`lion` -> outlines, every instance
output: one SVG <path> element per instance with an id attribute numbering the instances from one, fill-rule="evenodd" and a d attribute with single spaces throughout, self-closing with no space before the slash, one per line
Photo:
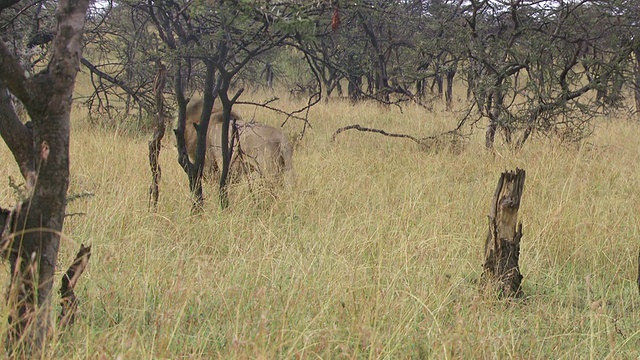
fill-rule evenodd
<path id="1" fill-rule="evenodd" d="M 290 184 L 295 177 L 293 167 L 293 147 L 281 129 L 257 122 L 245 122 L 237 112 L 232 111 L 229 138 L 233 144 L 233 148 L 229 178 L 236 182 L 243 175 L 253 178 L 257 175 L 267 180 Z M 222 164 L 222 143 L 221 139 L 223 118 L 222 109 L 213 107 L 207 137 L 206 159 L 204 173 L 208 176 L 219 176 Z M 203 106 L 202 99 L 189 104 L 186 114 L 185 141 L 187 153 L 191 161 L 194 161 L 197 143 L 197 134 L 193 124 L 199 124 Z M 235 124 L 235 136 L 233 139 L 234 129 Z"/>

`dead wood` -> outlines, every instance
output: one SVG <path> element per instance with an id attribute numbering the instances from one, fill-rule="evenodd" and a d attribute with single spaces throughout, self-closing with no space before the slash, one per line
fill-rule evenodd
<path id="1" fill-rule="evenodd" d="M 489 219 L 489 230 L 485 245 L 483 270 L 483 277 L 489 281 L 496 284 L 499 292 L 503 296 L 522 296 L 521 283 L 523 277 L 520 272 L 518 263 L 520 251 L 520 241 L 522 237 L 522 224 L 517 222 L 517 215 L 519 208 L 525 180 L 525 171 L 517 168 L 515 172 L 502 172 L 492 201 Z"/>
<path id="2" fill-rule="evenodd" d="M 421 150 L 426 150 L 437 149 L 450 146 L 450 149 L 456 152 L 464 147 L 464 141 L 467 139 L 465 135 L 459 132 L 459 127 L 453 130 L 430 136 L 419 138 L 408 134 L 394 133 L 390 133 L 384 130 L 373 128 L 364 127 L 358 124 L 353 124 L 337 129 L 332 136 L 332 141 L 335 141 L 339 134 L 348 130 L 355 130 L 367 132 L 377 133 L 388 137 L 409 139 L 418 144 Z"/>
<path id="3" fill-rule="evenodd" d="M 61 297 L 61 303 L 60 324 L 64 326 L 73 324 L 75 320 L 75 316 L 78 304 L 78 301 L 74 291 L 76 285 L 79 278 L 87 266 L 91 255 L 91 246 L 86 247 L 82 243 L 80 249 L 75 259 L 65 274 L 62 279 L 60 291 Z"/>
<path id="4" fill-rule="evenodd" d="M 363 127 L 358 124 L 354 124 L 337 129 L 334 133 L 332 137 L 332 141 L 336 140 L 337 135 L 345 131 L 353 129 L 366 132 L 370 132 L 377 133 L 381 134 L 385 136 L 399 138 L 406 138 L 411 140 L 419 144 L 419 145 L 423 145 L 423 140 L 417 138 L 413 136 L 406 134 L 389 133 L 383 130 L 379 129 Z"/>

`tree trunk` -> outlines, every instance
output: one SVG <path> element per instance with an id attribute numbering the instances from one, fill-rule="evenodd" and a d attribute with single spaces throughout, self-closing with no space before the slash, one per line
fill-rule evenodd
<path id="1" fill-rule="evenodd" d="M 521 283 L 523 277 L 520 272 L 518 263 L 520 251 L 520 241 L 522 237 L 522 224 L 517 222 L 517 217 L 525 181 L 525 171 L 517 168 L 515 172 L 502 172 L 493 199 L 489 219 L 489 230 L 485 245 L 483 270 L 483 277 L 496 285 L 501 296 L 522 296 Z"/>
<path id="2" fill-rule="evenodd" d="M 502 110 L 503 102 L 502 93 L 499 89 L 500 84 L 498 84 L 495 89 L 493 89 L 491 93 L 487 98 L 487 102 L 486 107 L 489 119 L 489 124 L 486 131 L 485 136 L 485 145 L 487 149 L 493 149 L 494 144 L 495 140 L 495 135 L 499 124 L 499 120 L 502 114 Z"/>
<path id="3" fill-rule="evenodd" d="M 494 119 L 490 118 L 490 122 L 486 130 L 485 135 L 485 147 L 488 149 L 493 149 L 497 127 L 497 123 Z"/>
<path id="4" fill-rule="evenodd" d="M 195 183 L 196 183 L 195 175 L 196 173 L 194 164 L 190 160 L 187 154 L 186 147 L 185 137 L 184 137 L 186 125 L 186 110 L 188 99 L 185 97 L 182 79 L 182 64 L 178 63 L 176 67 L 175 86 L 176 99 L 178 107 L 178 122 L 177 127 L 174 131 L 176 138 L 176 143 L 178 151 L 178 162 L 188 176 L 189 186 L 194 197 L 194 201 L 192 206 L 192 210 L 197 209 L 202 202 L 202 194 L 197 194 Z"/>
<path id="5" fill-rule="evenodd" d="M 636 113 L 640 113 L 640 49 L 636 49 L 633 51 L 635 56 L 634 73 L 634 94 Z"/>
<path id="6" fill-rule="evenodd" d="M 446 111 L 451 111 L 452 109 L 453 95 L 453 85 L 454 77 L 456 73 L 456 71 L 455 67 L 451 67 L 453 68 L 448 68 L 446 72 L 446 89 L 445 93 L 446 105 Z"/>
<path id="7" fill-rule="evenodd" d="M 360 100 L 361 96 L 362 86 L 362 77 L 360 76 L 349 75 L 348 80 L 348 96 L 352 103 L 354 103 Z"/>
<path id="8" fill-rule="evenodd" d="M 154 126 L 154 131 L 152 139 L 149 143 L 149 158 L 152 175 L 152 182 L 150 188 L 150 208 L 156 211 L 159 195 L 159 184 L 161 177 L 161 170 L 159 162 L 159 157 L 161 149 L 161 142 L 164 136 L 166 127 L 166 115 L 164 103 L 164 97 L 163 93 L 166 82 L 166 67 L 159 59 L 156 61 L 157 73 L 154 84 L 154 92 L 156 108 L 156 114 Z"/>
<path id="9" fill-rule="evenodd" d="M 430 90 L 433 94 L 434 90 L 434 86 L 438 85 L 437 86 L 437 94 L 439 99 L 441 99 L 443 95 L 443 78 L 441 72 L 441 68 L 440 70 L 439 68 L 434 77 L 434 79 L 431 85 Z"/>
<path id="10" fill-rule="evenodd" d="M 375 93 L 375 84 L 374 77 L 371 73 L 367 73 L 366 77 L 367 81 L 367 89 L 366 91 L 368 95 L 373 96 Z"/>
<path id="11" fill-rule="evenodd" d="M 416 91 L 416 95 L 420 100 L 424 99 L 425 95 L 425 87 L 426 81 L 423 79 L 417 79 L 415 83 Z"/>
<path id="12" fill-rule="evenodd" d="M 471 74 L 471 72 L 469 72 L 467 83 L 467 87 L 466 96 L 467 101 L 471 101 L 473 97 L 473 90 L 475 85 L 474 80 L 474 79 Z"/>
<path id="13" fill-rule="evenodd" d="M 221 145 L 222 160 L 223 160 L 219 185 L 219 195 L 221 207 L 222 209 L 226 209 L 229 205 L 228 190 L 228 180 L 232 155 L 234 140 L 236 138 L 235 127 L 231 137 L 229 137 L 229 130 L 231 126 L 231 113 L 232 107 L 244 90 L 245 89 L 239 89 L 231 100 L 228 96 L 230 77 L 225 77 L 225 75 L 229 76 L 229 74 L 221 74 L 221 81 L 219 82 L 218 91 L 219 97 L 223 107 L 223 118 L 221 140 Z"/>
<path id="14" fill-rule="evenodd" d="M 205 84 L 203 100 L 203 106 L 199 124 L 189 124 L 195 127 L 197 135 L 196 153 L 194 163 L 191 162 L 187 154 L 185 141 L 186 115 L 187 100 L 184 94 L 182 74 L 179 63 L 177 68 L 175 84 L 175 90 L 178 107 L 178 126 L 175 130 L 176 140 L 178 151 L 178 162 L 188 176 L 190 190 L 193 196 L 192 212 L 196 213 L 202 210 L 204 203 L 204 199 L 202 185 L 202 178 L 206 153 L 207 139 L 210 118 L 215 98 L 219 84 L 214 87 L 215 75 L 215 68 L 211 61 L 205 60 L 207 70 Z"/>
<path id="15" fill-rule="evenodd" d="M 387 70 L 385 57 L 383 54 L 379 54 L 377 58 L 377 65 L 378 65 L 376 73 L 376 85 L 378 93 L 382 92 L 382 97 L 384 101 L 389 102 L 390 98 L 389 93 L 389 87 Z"/>
<path id="16" fill-rule="evenodd" d="M 12 356 L 40 357 L 46 343 L 51 321 L 51 293 L 66 205 L 66 197 L 69 181 L 69 143 L 70 115 L 74 85 L 81 57 L 82 47 L 82 36 L 89 0 L 62 0 L 58 3 L 57 18 L 57 33 L 54 39 L 49 65 L 35 76 L 23 71 L 19 62 L 0 39 L 0 80 L 25 106 L 32 120 L 31 131 L 27 130 L 19 133 L 6 133 L 0 129 L 3 138 L 8 143 L 7 139 L 32 134 L 20 139 L 28 144 L 24 153 L 16 153 L 19 148 L 11 148 L 22 170 L 24 164 L 36 164 L 28 172 L 38 174 L 29 198 L 19 205 L 13 213 L 10 233 L 2 235 L 3 241 L 8 241 L 8 256 L 11 269 L 11 277 L 7 300 L 9 328 L 7 336 L 7 348 Z M 25 126 L 14 122 L 15 114 L 0 114 L 1 128 Z"/>
<path id="17" fill-rule="evenodd" d="M 212 61 L 205 59 L 206 71 L 202 112 L 199 124 L 193 126 L 196 126 L 197 140 L 195 162 L 190 170 L 189 178 L 190 180 L 190 188 L 194 197 L 194 203 L 192 207 L 192 212 L 196 213 L 202 210 L 204 203 L 204 198 L 203 194 L 202 181 L 204 170 L 204 163 L 206 160 L 206 154 L 208 131 L 211 114 L 219 85 L 215 87 L 215 67 Z"/>

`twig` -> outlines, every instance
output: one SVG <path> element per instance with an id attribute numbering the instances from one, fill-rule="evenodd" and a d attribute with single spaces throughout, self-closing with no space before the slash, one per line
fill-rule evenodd
<path id="1" fill-rule="evenodd" d="M 75 216 L 86 216 L 86 213 L 82 212 L 74 212 L 76 213 L 71 213 L 65 214 L 65 218 L 69 218 Z"/>
<path id="2" fill-rule="evenodd" d="M 75 194 L 69 195 L 67 198 L 67 203 L 69 203 L 78 199 L 89 197 L 91 197 L 95 195 L 93 192 L 85 191 L 83 191 L 83 192 Z"/>
<path id="3" fill-rule="evenodd" d="M 270 103 L 278 99 L 279 98 L 274 98 L 261 103 L 249 101 L 239 101 L 234 104 L 243 105 L 251 105 L 265 108 L 280 114 L 283 114 L 287 116 L 287 118 L 293 118 L 297 120 L 303 121 L 307 126 L 311 127 L 310 123 L 309 123 L 308 119 L 299 116 L 293 115 L 301 110 L 297 110 L 291 113 L 275 107 L 267 105 Z"/>

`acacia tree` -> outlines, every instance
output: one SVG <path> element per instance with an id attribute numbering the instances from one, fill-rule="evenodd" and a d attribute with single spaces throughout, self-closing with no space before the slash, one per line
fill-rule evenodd
<path id="1" fill-rule="evenodd" d="M 466 49 L 466 57 L 471 67 L 474 101 L 481 118 L 489 119 L 485 139 L 486 148 L 492 148 L 497 130 L 504 130 L 506 142 L 511 142 L 513 132 L 521 132 L 515 146 L 520 148 L 533 132 L 556 135 L 565 140 L 578 140 L 588 133 L 592 119 L 603 111 L 620 105 L 619 92 L 605 90 L 619 88 L 615 84 L 621 78 L 617 74 L 623 73 L 630 55 L 639 39 L 628 36 L 617 36 L 615 30 L 635 27 L 635 19 L 621 16 L 614 6 L 598 1 L 561 2 L 517 1 L 505 2 L 486 0 L 473 0 L 464 6 L 464 14 L 467 25 L 463 28 L 470 40 Z M 595 91 L 597 96 L 584 96 Z"/>
<path id="2" fill-rule="evenodd" d="M 82 36 L 89 0 L 61 0 L 58 4 L 56 16 L 57 21 L 47 67 L 35 74 L 23 66 L 16 53 L 0 38 L 0 134 L 12 153 L 26 182 L 29 196 L 10 213 L 5 212 L 2 239 L 11 267 L 11 280 L 8 295 L 9 321 L 10 329 L 8 339 L 9 349 L 15 354 L 26 352 L 34 354 L 42 350 L 50 327 L 51 293 L 66 205 L 66 198 L 69 181 L 69 137 L 72 94 L 82 52 Z M 9 93 L 16 97 L 24 106 L 32 121 L 25 125 L 20 121 L 12 104 Z M 0 1 L 0 12 L 9 7 L 22 5 L 18 0 Z"/>
<path id="3" fill-rule="evenodd" d="M 227 191 L 227 177 L 231 155 L 229 134 L 231 109 L 243 90 L 232 89 L 235 77 L 249 64 L 270 50 L 286 44 L 286 40 L 311 30 L 310 18 L 323 11 L 324 6 L 315 4 L 301 5 L 296 2 L 283 2 L 271 7 L 259 6 L 261 1 L 227 2 L 214 2 L 214 12 L 207 4 L 199 2 L 159 2 L 141 3 L 134 6 L 148 14 L 160 37 L 168 49 L 166 55 L 174 60 L 175 66 L 174 88 L 178 110 L 178 126 L 176 136 L 178 142 L 179 162 L 189 177 L 190 188 L 194 195 L 194 209 L 200 208 L 203 202 L 202 179 L 206 150 L 206 135 L 208 131 L 208 123 L 215 99 L 219 98 L 222 106 L 224 119 L 221 129 L 223 161 L 220 182 L 220 199 L 223 207 L 228 206 Z M 192 164 L 187 156 L 184 141 L 185 118 L 188 99 L 184 87 L 199 80 L 204 83 L 203 100 L 203 111 L 200 122 L 195 128 L 198 136 L 195 160 Z M 194 70 L 203 69 L 200 76 L 194 76 Z"/>
<path id="4" fill-rule="evenodd" d="M 418 2 L 392 1 L 372 1 L 371 5 L 367 3 L 352 7 L 358 25 L 367 40 L 365 52 L 370 58 L 370 66 L 368 75 L 368 93 L 385 102 L 390 102 L 390 94 L 395 93 L 412 96 L 404 85 L 410 82 L 402 79 L 404 74 L 409 75 L 413 72 L 405 66 L 406 59 L 415 47 L 415 30 L 416 20 L 422 15 L 414 9 L 422 9 L 422 4 Z"/>
<path id="5" fill-rule="evenodd" d="M 346 79 L 348 83 L 348 96 L 353 102 L 365 98 L 373 99 L 385 103 L 390 103 L 392 94 L 398 95 L 399 101 L 414 98 L 414 94 L 408 89 L 408 85 L 414 83 L 417 75 L 415 70 L 417 33 L 422 32 L 420 19 L 423 15 L 422 4 L 417 2 L 375 0 L 375 1 L 354 2 L 338 1 L 333 2 L 333 17 L 320 17 L 315 26 L 320 30 L 311 38 L 299 39 L 298 43 L 294 45 L 306 54 L 324 88 L 325 95 L 329 96 L 334 88 L 338 88 L 340 79 Z M 363 90 L 363 78 L 367 80 Z"/>

